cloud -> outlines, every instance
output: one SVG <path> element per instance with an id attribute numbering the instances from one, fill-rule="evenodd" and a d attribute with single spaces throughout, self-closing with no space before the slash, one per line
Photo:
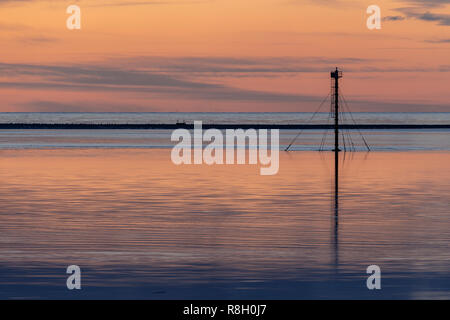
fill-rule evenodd
<path id="1" fill-rule="evenodd" d="M 0 22 L 0 30 L 5 31 L 20 31 L 29 30 L 30 28 L 30 27 L 25 25 L 19 24 L 15 24 Z M 1 4 L 1 0 L 0 0 L 0 4 Z"/>
<path id="2" fill-rule="evenodd" d="M 177 87 L 190 88 L 211 87 L 211 85 L 191 81 L 179 80 L 168 75 L 144 72 L 137 70 L 126 70 L 117 68 L 92 66 L 85 65 L 75 66 L 42 65 L 24 64 L 12 64 L 0 63 L 0 71 L 4 72 L 12 76 L 30 76 L 41 77 L 52 82 L 78 84 L 91 85 L 132 86 L 143 87 L 148 86 Z"/>
<path id="3" fill-rule="evenodd" d="M 336 60 L 320 57 L 306 57 L 302 58 L 282 57 L 255 58 L 247 57 L 177 57 L 173 58 L 144 56 L 126 59 L 111 59 L 91 65 L 48 65 L 5 63 L 0 63 L 0 88 L 23 90 L 45 90 L 49 92 L 48 99 L 37 99 L 29 107 L 33 110 L 62 110 L 69 111 L 98 110 L 117 111 L 130 109 L 135 111 L 148 110 L 145 103 L 163 100 L 192 102 L 203 101 L 202 106 L 212 103 L 219 108 L 225 104 L 234 107 L 240 104 L 253 103 L 253 107 L 265 104 L 276 106 L 283 106 L 283 110 L 295 111 L 301 105 L 310 106 L 320 102 L 323 97 L 293 93 L 277 92 L 270 89 L 250 89 L 227 85 L 220 82 L 220 76 L 233 78 L 245 76 L 251 76 L 259 78 L 267 73 L 277 77 L 305 72 L 327 73 L 336 65 L 346 64 L 344 71 L 367 74 L 377 72 L 450 72 L 450 65 L 431 68 L 392 68 L 387 65 L 382 68 L 375 68 L 369 63 L 375 60 L 346 57 Z M 117 104 L 116 97 L 120 97 L 124 104 L 110 107 L 99 105 L 94 101 L 80 101 L 82 105 L 53 101 L 60 96 L 57 91 L 66 93 L 71 91 L 83 93 L 90 99 L 98 93 Z M 134 104 L 129 106 L 129 92 L 133 98 Z"/>
<path id="4" fill-rule="evenodd" d="M 0 81 L 0 88 L 55 90 L 71 90 L 91 92 L 96 91 L 149 93 L 172 98 L 176 96 L 182 98 L 239 101 L 281 102 L 310 101 L 315 101 L 317 97 L 262 91 L 250 90 L 231 87 L 209 81 L 204 82 L 181 79 L 171 75 L 132 69 L 114 68 L 99 66 L 62 66 L 0 63 L 0 72 L 7 81 Z"/>
<path id="5" fill-rule="evenodd" d="M 326 72 L 337 65 L 351 65 L 368 64 L 379 60 L 349 57 L 343 57 L 334 59 L 322 57 L 303 57 L 299 58 L 287 57 L 267 57 L 263 58 L 249 57 L 245 58 L 227 57 L 150 57 L 143 56 L 130 59 L 114 59 L 108 62 L 108 64 L 117 64 L 135 68 L 138 67 L 149 71 L 167 73 L 180 75 L 181 74 L 192 76 L 204 76 L 259 77 L 268 77 L 288 75 L 303 73 L 309 73 Z"/>
<path id="6" fill-rule="evenodd" d="M 381 19 L 384 21 L 401 21 L 406 19 L 405 17 L 401 16 L 386 16 Z"/>
<path id="7" fill-rule="evenodd" d="M 426 12 L 422 14 L 411 14 L 415 17 L 421 20 L 428 21 L 438 21 L 440 24 L 445 25 L 450 25 L 450 15 L 444 14 L 436 14 L 428 12 Z"/>
<path id="8" fill-rule="evenodd" d="M 441 39 L 429 40 L 425 40 L 425 42 L 432 43 L 450 43 L 450 38 L 446 38 L 448 39 Z"/>
<path id="9" fill-rule="evenodd" d="M 411 6 L 398 8 L 395 10 L 404 14 L 407 18 L 412 19 L 431 22 L 435 22 L 439 25 L 446 26 L 450 26 L 450 14 L 447 13 L 437 12 L 435 10 L 439 10 L 448 5 L 450 5 L 450 0 L 402 0 L 402 2 Z M 436 12 L 431 12 L 430 9 L 434 9 L 434 11 Z"/>
<path id="10" fill-rule="evenodd" d="M 117 103 L 83 100 L 75 101 L 70 103 L 47 100 L 35 100 L 28 102 L 19 104 L 19 107 L 24 107 L 27 112 L 53 112 L 56 110 L 59 112 L 91 112 L 94 110 L 97 112 L 120 112 L 124 110 L 128 112 L 155 112 L 159 110 L 149 106 L 142 106 L 126 103 Z"/>
<path id="11" fill-rule="evenodd" d="M 60 41 L 59 39 L 50 37 L 42 36 L 29 36 L 31 37 L 27 37 L 19 38 L 19 39 L 22 43 L 29 44 L 33 45 L 38 44 L 42 45 L 46 44 L 55 43 Z"/>
<path id="12" fill-rule="evenodd" d="M 442 7 L 446 5 L 450 4 L 450 0 L 397 0 L 397 1 L 405 3 L 411 4 L 422 7 L 429 7 L 427 8 L 434 7 Z"/>
<path id="13" fill-rule="evenodd" d="M 409 18 L 413 18 L 419 20 L 426 21 L 437 22 L 438 25 L 449 26 L 450 26 L 450 14 L 448 14 L 432 13 L 428 11 L 426 12 L 418 12 L 416 8 L 400 8 L 396 10 L 399 11 L 406 15 Z"/>

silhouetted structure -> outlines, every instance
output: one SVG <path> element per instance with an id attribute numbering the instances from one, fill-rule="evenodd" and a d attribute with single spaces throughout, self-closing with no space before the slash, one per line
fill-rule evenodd
<path id="1" fill-rule="evenodd" d="M 339 148 L 339 79 L 343 77 L 342 72 L 341 70 L 340 72 L 336 66 L 336 70 L 333 72 L 331 72 L 331 78 L 334 79 L 334 83 L 332 87 L 333 92 L 331 102 L 332 100 L 332 111 L 334 111 L 334 115 L 335 123 L 334 121 L 335 141 L 335 145 L 334 150 L 338 152 L 340 151 Z"/>

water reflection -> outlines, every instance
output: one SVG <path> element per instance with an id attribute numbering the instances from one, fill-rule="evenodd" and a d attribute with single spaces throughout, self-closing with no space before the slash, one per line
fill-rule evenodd
<path id="1" fill-rule="evenodd" d="M 339 150 L 336 149 L 334 152 L 334 220 L 333 218 L 334 224 L 334 240 L 335 260 L 335 266 L 337 271 L 339 264 Z M 344 162 L 345 158 L 346 153 L 344 153 Z"/>
<path id="2" fill-rule="evenodd" d="M 339 179 L 340 171 L 345 171 L 346 167 L 350 165 L 355 156 L 355 152 L 340 152 L 335 150 L 333 151 L 334 161 L 334 173 L 332 177 L 330 177 L 333 181 L 333 190 L 332 223 L 334 251 L 334 263 L 337 273 L 339 269 Z M 358 157 L 360 162 L 364 163 L 367 159 L 369 155 L 369 152 L 362 153 L 358 153 Z M 342 159 L 342 169 L 340 169 L 340 159 Z M 322 158 L 321 161 L 326 161 L 329 159 Z"/>
<path id="3" fill-rule="evenodd" d="M 339 153 L 337 187 L 331 187 L 336 159 L 331 152 L 294 152 L 280 154 L 280 173 L 275 176 L 260 176 L 256 166 L 174 166 L 170 161 L 170 150 L 4 150 L 0 154 L 0 198 L 2 202 L 0 209 L 0 297 L 71 297 L 65 288 L 65 268 L 70 264 L 79 264 L 83 271 L 83 297 L 90 298 L 323 298 L 372 298 L 365 286 L 366 267 L 372 263 L 382 266 L 383 290 L 377 297 L 449 297 L 450 223 L 448 208 L 450 189 L 450 152 L 394 152 L 363 154 Z M 330 212 L 330 197 L 335 194 Z"/>

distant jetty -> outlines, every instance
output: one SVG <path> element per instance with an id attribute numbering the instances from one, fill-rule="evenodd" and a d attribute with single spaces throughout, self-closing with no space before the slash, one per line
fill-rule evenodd
<path id="1" fill-rule="evenodd" d="M 182 128 L 187 129 L 194 129 L 194 124 L 179 123 L 173 124 L 93 124 L 73 123 L 69 124 L 63 123 L 0 123 L 0 129 L 13 129 L 56 130 L 67 129 L 90 130 L 98 129 L 99 130 L 108 130 L 112 129 L 117 130 L 123 129 L 132 130 L 170 130 Z M 269 129 L 292 130 L 302 129 L 303 130 L 314 130 L 333 129 L 335 125 L 319 124 L 207 124 L 203 123 L 203 129 L 209 129 L 213 128 L 220 129 Z M 450 124 L 342 124 L 339 128 L 346 129 L 374 130 L 391 129 L 450 129 Z"/>

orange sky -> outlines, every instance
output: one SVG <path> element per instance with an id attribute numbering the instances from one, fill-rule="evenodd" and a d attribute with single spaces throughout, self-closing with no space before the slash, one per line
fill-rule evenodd
<path id="1" fill-rule="evenodd" d="M 0 111 L 287 111 L 314 111 L 329 89 L 329 71 L 337 65 L 344 70 L 343 91 L 354 111 L 450 111 L 450 0 L 378 0 L 374 2 L 343 0 L 339 1 L 311 0 L 171 0 L 158 1 L 132 0 L 101 0 L 61 1 L 39 0 L 0 0 Z M 380 6 L 383 19 L 381 30 L 368 30 L 366 26 L 366 9 L 371 3 Z M 66 27 L 66 8 L 71 4 L 80 5 L 82 15 L 82 29 L 70 31 Z"/>

